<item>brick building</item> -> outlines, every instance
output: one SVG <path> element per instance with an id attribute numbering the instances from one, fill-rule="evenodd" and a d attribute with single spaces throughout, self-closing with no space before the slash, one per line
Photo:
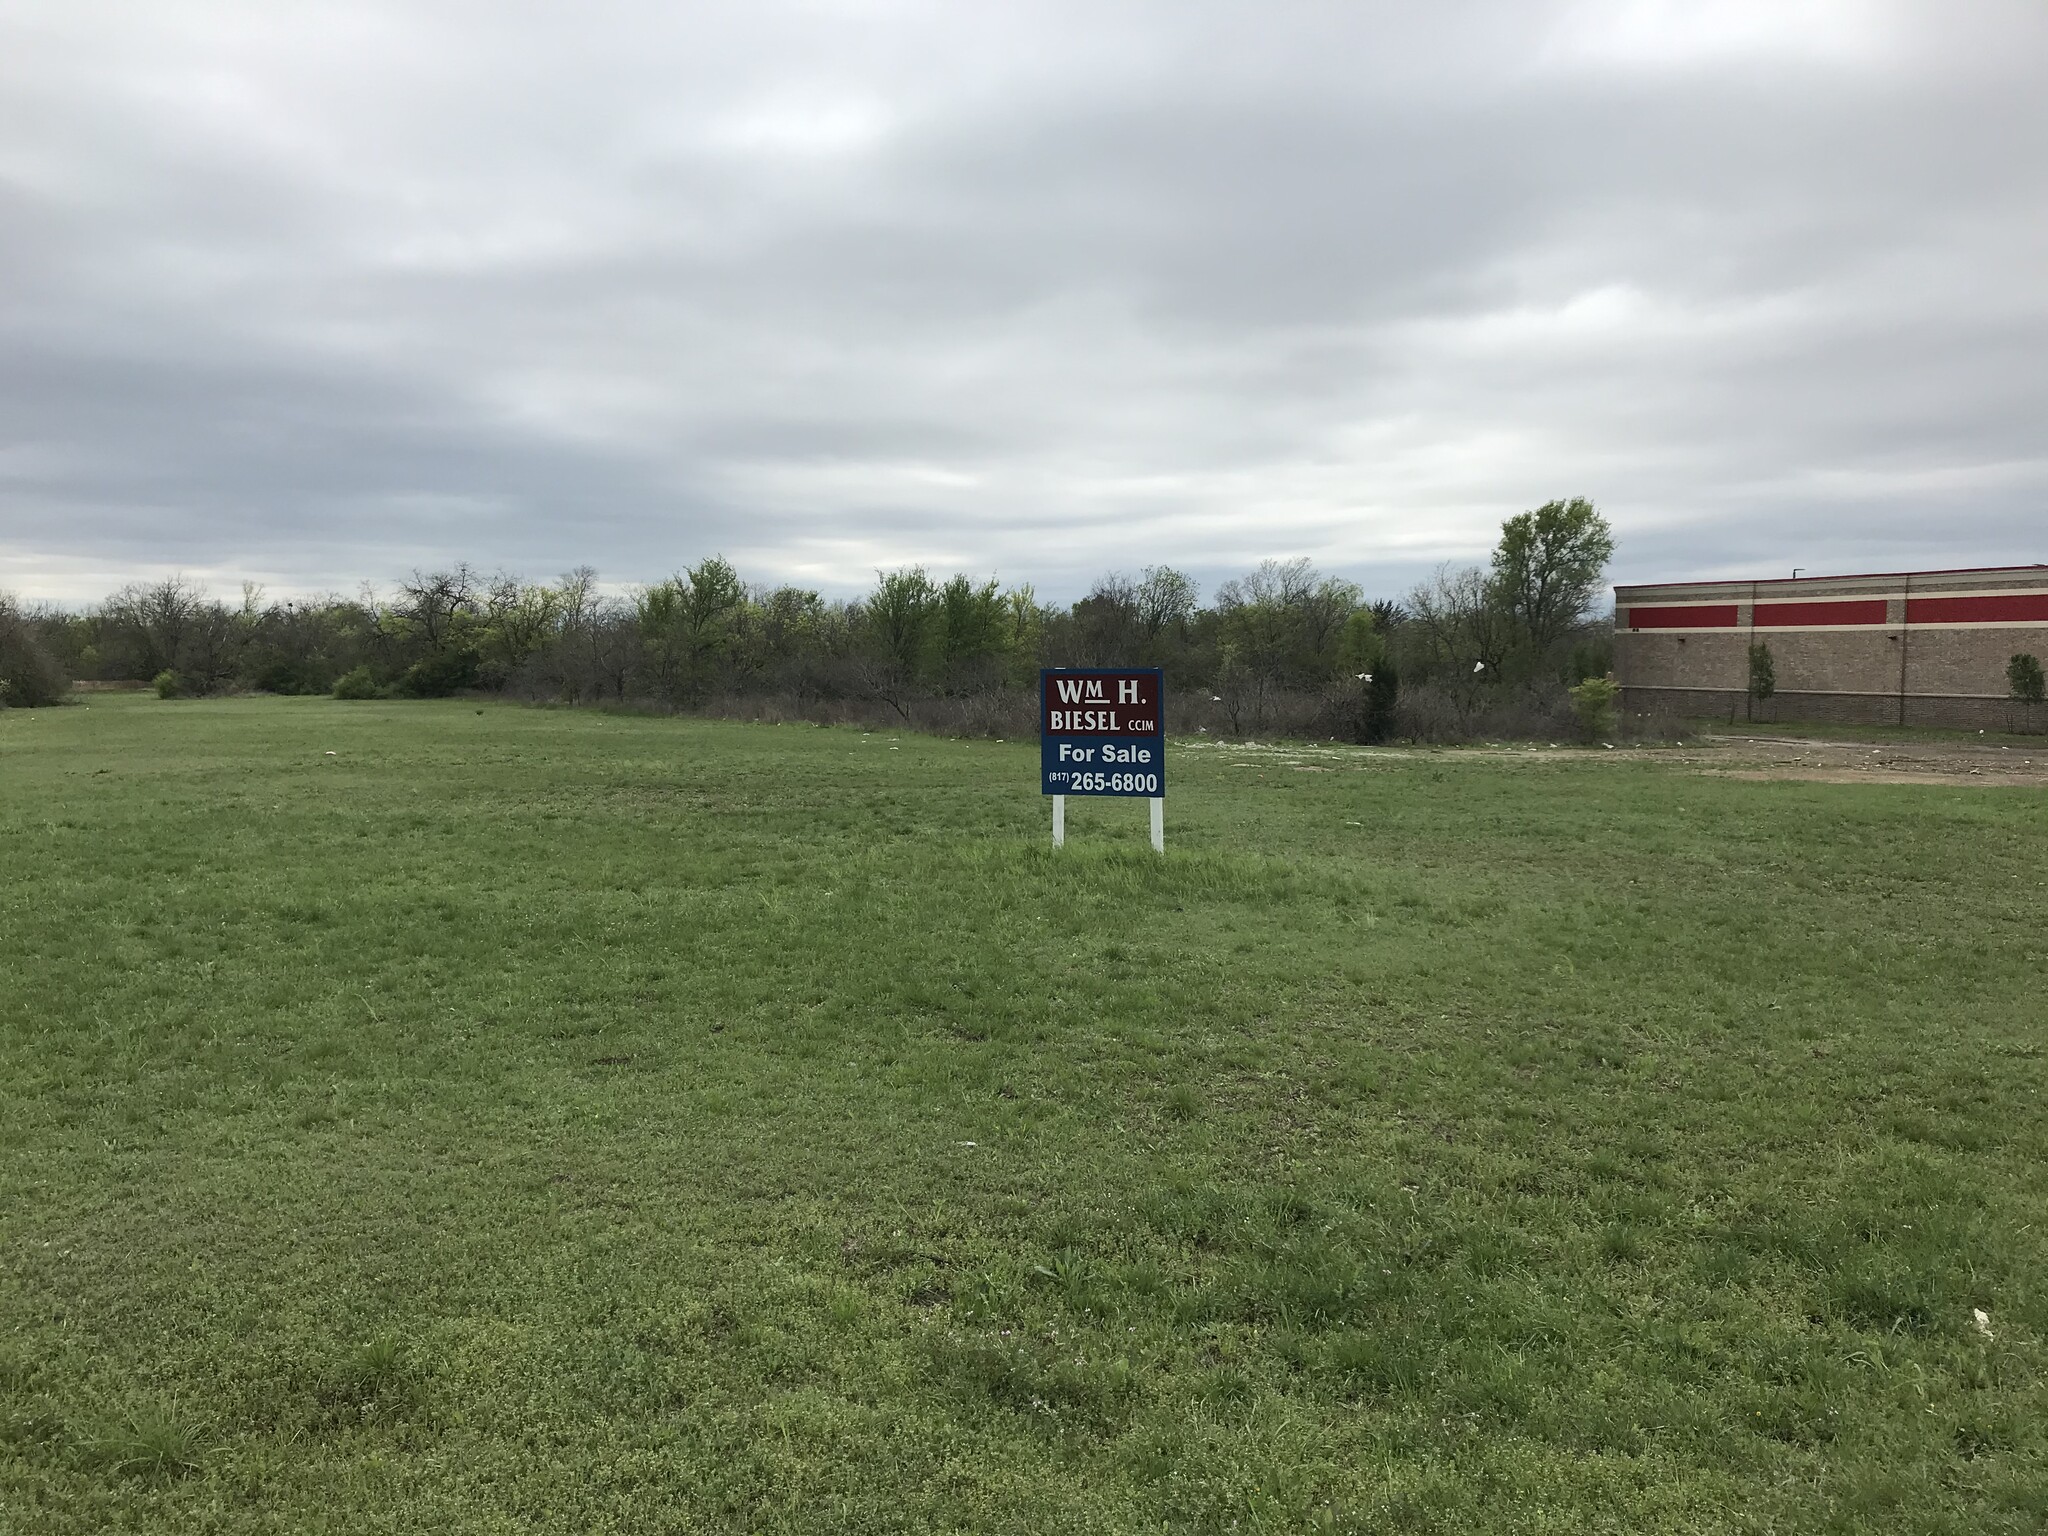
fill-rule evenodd
<path id="1" fill-rule="evenodd" d="M 1794 720 L 1907 723 L 1997 729 L 2019 724 L 2010 700 L 2005 670 L 2013 653 L 2029 652 L 2048 666 L 2048 565 L 1755 581 L 1729 581 L 1617 586 L 1615 666 L 1625 708 L 1740 719 L 1746 712 L 1749 646 L 1762 641 L 1771 649 L 1777 691 L 1758 716 Z"/>

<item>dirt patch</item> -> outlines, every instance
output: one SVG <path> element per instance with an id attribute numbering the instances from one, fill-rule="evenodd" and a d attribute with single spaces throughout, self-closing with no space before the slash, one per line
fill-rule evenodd
<path id="1" fill-rule="evenodd" d="M 1676 751 L 1672 756 L 1688 758 L 1697 771 L 1715 776 L 1764 781 L 1799 781 L 1836 784 L 1889 783 L 1968 787 L 2048 787 L 2048 739 L 2038 748 L 1948 741 L 1871 743 L 1778 737 L 1709 737 L 1703 751 Z"/>
<path id="2" fill-rule="evenodd" d="M 1704 770 L 1712 776 L 1753 781 L 1796 781 L 1839 784 L 1854 783 L 1880 783 L 1929 785 L 2036 786 L 2048 781 L 2012 775 L 1982 773 L 1975 771 L 1964 775 L 1881 769 L 1845 769 L 1803 768 L 1794 766 L 1762 769 Z"/>
<path id="3" fill-rule="evenodd" d="M 1810 739 L 1793 735 L 1715 735 L 1661 748 L 1502 743 L 1467 747 L 1360 747 L 1342 744 L 1294 744 L 1218 741 L 1187 743 L 1187 747 L 1218 752 L 1236 767 L 1284 767 L 1299 772 L 1385 768 L 1419 758 L 1466 760 L 1477 757 L 1534 764 L 1592 757 L 1604 761 L 1654 762 L 1676 770 L 1750 781 L 1798 781 L 1833 784 L 1883 783 L 1967 787 L 2048 787 L 2048 737 L 2034 745 L 1940 739 L 1884 742 Z"/>

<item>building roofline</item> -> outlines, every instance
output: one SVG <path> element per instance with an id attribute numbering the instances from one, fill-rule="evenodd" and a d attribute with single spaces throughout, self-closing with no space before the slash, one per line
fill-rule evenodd
<path id="1" fill-rule="evenodd" d="M 2022 565 L 1931 569 L 1780 578 L 1702 578 L 1685 581 L 1648 583 L 1616 583 L 1615 591 L 1689 587 L 1786 585 L 1836 581 L 1901 578 L 1908 576 L 1962 574 L 1991 574 L 2027 571 L 2048 571 L 2048 562 Z"/>

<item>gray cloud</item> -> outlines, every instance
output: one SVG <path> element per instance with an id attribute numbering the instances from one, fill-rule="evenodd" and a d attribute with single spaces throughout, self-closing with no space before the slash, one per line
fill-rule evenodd
<path id="1" fill-rule="evenodd" d="M 457 557 L 542 575 L 588 560 L 614 581 L 650 579 L 715 549 L 751 573 L 848 590 L 900 560 L 996 572 L 1071 597 L 1101 568 L 1171 560 L 1213 581 L 1264 555 L 1305 553 L 1391 593 L 1440 560 L 1480 553 L 1502 516 L 1553 495 L 1591 494 L 1618 524 L 1624 578 L 2047 559 L 2048 420 L 2048 15 L 2031 1 L 1742 0 L 1413 6 L 703 5 L 652 18 L 642 6 L 118 6 L 70 0 L 0 14 L 0 584 L 70 599 L 161 569 L 319 589 Z"/>

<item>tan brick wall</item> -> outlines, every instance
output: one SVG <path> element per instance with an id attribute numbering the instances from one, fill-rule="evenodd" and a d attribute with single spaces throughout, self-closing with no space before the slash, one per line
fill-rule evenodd
<path id="1" fill-rule="evenodd" d="M 1711 634 L 1672 635 L 1654 632 L 1618 633 L 1615 638 L 1616 676 L 1627 687 L 1668 687 L 1695 686 L 1745 688 L 1747 676 L 1746 639 L 1735 630 Z"/>
<path id="2" fill-rule="evenodd" d="M 1991 729 L 2008 729 L 2018 715 L 2007 698 L 2006 665 L 2015 652 L 2028 652 L 2048 662 L 2048 624 L 1954 628 L 1904 623 L 1906 597 L 2048 591 L 2048 566 L 2004 571 L 1959 571 L 1760 582 L 1723 582 L 1616 588 L 1618 619 L 1632 608 L 1656 604 L 1734 605 L 1736 627 L 1675 631 L 1616 626 L 1615 662 L 1626 708 L 1725 718 L 1746 716 L 1747 657 L 1753 639 L 1771 646 L 1777 693 L 1760 712 L 1785 720 L 1900 721 Z M 1754 603 L 1878 598 L 1887 597 L 1886 624 L 1850 627 L 1753 627 Z"/>
<path id="3" fill-rule="evenodd" d="M 2025 629 L 1949 630 L 1912 629 L 1906 633 L 1908 694 L 1995 694 L 2002 697 L 2009 691 L 2004 672 L 2013 653 L 2027 652 L 2048 663 L 2048 626 Z"/>
<path id="4" fill-rule="evenodd" d="M 1786 693 L 1897 694 L 1900 680 L 1900 645 L 1897 628 L 1853 632 L 1833 631 L 1758 631 L 1755 638 L 1768 644 L 1772 652 L 1776 687 Z"/>
<path id="5" fill-rule="evenodd" d="M 1908 697 L 1903 720 L 1897 695 L 1777 694 L 1750 712 L 1746 693 L 1738 690 L 1674 690 L 1636 687 L 1623 690 L 1623 709 L 1636 714 L 1664 714 L 1683 718 L 1764 725 L 1780 723 L 1904 724 L 1993 731 L 2048 734 L 2048 706 L 2020 707 L 2005 699 Z"/>

